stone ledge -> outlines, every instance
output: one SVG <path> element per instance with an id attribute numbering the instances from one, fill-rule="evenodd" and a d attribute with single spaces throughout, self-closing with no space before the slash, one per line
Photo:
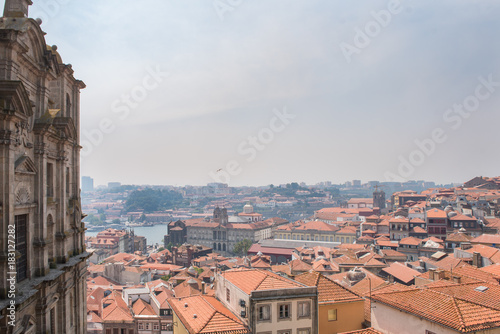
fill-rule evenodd
<path id="1" fill-rule="evenodd" d="M 51 269 L 49 273 L 45 276 L 39 277 L 35 277 L 30 280 L 26 280 L 22 282 L 17 284 L 16 299 L 16 307 L 20 305 L 33 296 L 39 291 L 37 287 L 43 283 L 55 280 L 63 274 L 64 274 L 66 268 L 73 267 L 86 260 L 92 254 L 85 252 L 78 255 L 71 257 L 67 262 L 62 264 L 58 264 L 56 269 Z M 10 302 L 10 299 L 6 298 L 4 299 L 0 299 L 0 310 L 2 310 L 9 306 Z"/>

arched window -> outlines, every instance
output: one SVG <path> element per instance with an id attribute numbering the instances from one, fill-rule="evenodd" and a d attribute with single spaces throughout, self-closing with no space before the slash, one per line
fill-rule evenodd
<path id="1" fill-rule="evenodd" d="M 218 249 L 220 252 L 221 248 L 221 243 L 218 243 Z"/>
<path id="2" fill-rule="evenodd" d="M 226 244 L 223 244 L 223 251 L 226 251 Z"/>

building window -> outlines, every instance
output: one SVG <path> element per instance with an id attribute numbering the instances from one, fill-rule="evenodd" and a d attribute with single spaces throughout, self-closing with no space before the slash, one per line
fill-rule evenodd
<path id="1" fill-rule="evenodd" d="M 280 330 L 276 333 L 281 334 L 292 334 L 292 330 L 290 329 L 286 329 L 288 330 Z"/>
<path id="2" fill-rule="evenodd" d="M 111 334 L 111 329 L 106 329 L 106 334 Z"/>
<path id="3" fill-rule="evenodd" d="M 159 325 L 157 324 L 153 324 L 153 330 L 159 330 Z"/>
<path id="4" fill-rule="evenodd" d="M 145 330 L 150 330 L 150 324 L 149 323 L 145 323 Z"/>
<path id="5" fill-rule="evenodd" d="M 336 321 L 337 319 L 337 309 L 332 309 L 328 310 L 328 321 Z"/>
<path id="6" fill-rule="evenodd" d="M 309 317 L 310 315 L 310 302 L 299 302 L 298 305 L 298 316 L 299 318 L 304 317 Z"/>
<path id="7" fill-rule="evenodd" d="M 145 329 L 144 328 L 144 325 L 141 323 L 138 324 L 138 329 L 141 330 Z"/>
<path id="8" fill-rule="evenodd" d="M 226 301 L 229 302 L 230 302 L 230 291 L 227 287 L 226 289 Z"/>
<path id="9" fill-rule="evenodd" d="M 16 261 L 17 283 L 27 278 L 27 258 L 28 254 L 27 245 L 27 225 L 28 215 L 19 215 L 15 217 L 15 245 L 16 251 L 20 254 Z"/>
<path id="10" fill-rule="evenodd" d="M 291 305 L 289 304 L 279 304 L 278 307 L 279 313 L 278 311 L 279 319 L 290 319 L 291 317 Z"/>
<path id="11" fill-rule="evenodd" d="M 270 305 L 263 305 L 258 307 L 258 319 L 259 321 L 263 321 L 270 320 L 271 316 L 270 312 L 271 310 Z"/>
<path id="12" fill-rule="evenodd" d="M 310 328 L 300 328 L 302 329 L 297 329 L 297 334 L 310 334 L 310 330 L 311 332 Z"/>
<path id="13" fill-rule="evenodd" d="M 163 323 L 162 322 L 161 327 L 162 332 L 163 330 L 167 330 L 167 324 Z"/>

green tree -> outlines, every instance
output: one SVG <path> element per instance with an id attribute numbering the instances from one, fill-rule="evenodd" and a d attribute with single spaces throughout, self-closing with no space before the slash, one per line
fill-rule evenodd
<path id="1" fill-rule="evenodd" d="M 235 244 L 234 249 L 233 247 L 233 252 L 238 255 L 242 256 L 246 255 L 249 249 L 252 245 L 252 241 L 248 239 L 244 239 Z"/>
<path id="2" fill-rule="evenodd" d="M 160 247 L 158 250 L 158 252 L 160 252 L 164 250 L 165 248 L 164 247 Z"/>
<path id="3" fill-rule="evenodd" d="M 115 224 L 120 224 L 121 220 L 120 222 L 120 219 L 116 218 L 117 219 L 113 219 L 112 223 Z"/>

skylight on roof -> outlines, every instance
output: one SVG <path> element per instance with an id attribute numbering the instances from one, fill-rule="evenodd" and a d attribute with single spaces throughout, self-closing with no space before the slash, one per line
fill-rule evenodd
<path id="1" fill-rule="evenodd" d="M 480 292 L 484 292 L 489 289 L 489 287 L 483 286 L 479 286 L 477 287 L 473 290 Z"/>

